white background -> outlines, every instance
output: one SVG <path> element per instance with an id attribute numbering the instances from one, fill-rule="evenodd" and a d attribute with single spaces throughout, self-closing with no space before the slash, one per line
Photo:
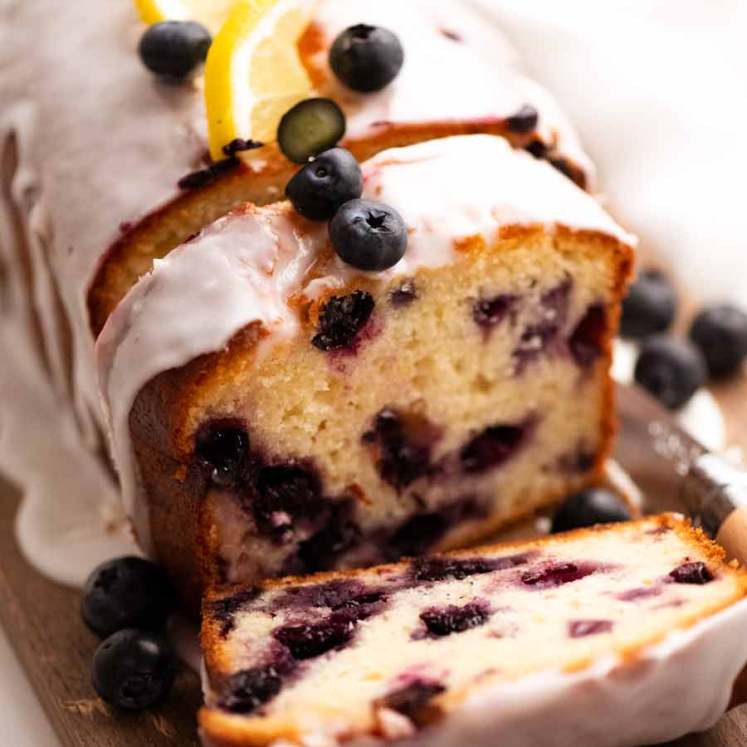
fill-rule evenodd
<path id="1" fill-rule="evenodd" d="M 747 131 L 747 0 L 474 0 L 496 14 L 525 59 L 530 73 L 554 92 L 579 129 L 582 139 L 599 169 L 599 180 L 616 215 L 648 245 L 670 258 L 682 278 L 704 297 L 717 300 L 728 297 L 747 306 Z M 0 631 L 0 745 L 19 747 L 54 747 L 58 744 L 3 635 Z"/>

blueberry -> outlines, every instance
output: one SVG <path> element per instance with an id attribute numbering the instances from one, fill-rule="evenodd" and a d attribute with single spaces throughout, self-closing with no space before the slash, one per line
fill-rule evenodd
<path id="1" fill-rule="evenodd" d="M 373 446 L 377 469 L 382 479 L 399 491 L 426 474 L 430 465 L 431 447 L 427 421 L 422 424 L 423 433 L 417 433 L 420 423 L 415 423 L 409 428 L 404 418 L 395 410 L 385 407 L 375 418 L 373 428 L 363 434 L 363 441 Z"/>
<path id="2" fill-rule="evenodd" d="M 279 147 L 286 157 L 295 163 L 304 164 L 311 158 L 334 147 L 345 134 L 346 124 L 343 112 L 335 102 L 326 98 L 313 98 L 299 102 L 283 115 L 278 127 L 277 136 Z"/>
<path id="3" fill-rule="evenodd" d="M 588 308 L 569 337 L 568 343 L 571 354 L 577 364 L 583 368 L 588 368 L 602 355 L 607 327 L 607 319 L 604 307 L 595 303 Z"/>
<path id="4" fill-rule="evenodd" d="M 623 501 L 613 491 L 600 487 L 592 487 L 569 496 L 556 512 L 553 518 L 551 532 L 556 533 L 594 525 L 626 521 L 631 518 L 630 511 Z"/>
<path id="5" fill-rule="evenodd" d="M 525 554 L 519 554 L 494 558 L 456 558 L 448 556 L 432 556 L 415 559 L 411 568 L 413 577 L 418 581 L 425 582 L 441 581 L 453 579 L 462 580 L 471 576 L 484 574 L 516 567 L 525 564 L 529 556 Z"/>
<path id="6" fill-rule="evenodd" d="M 363 189 L 363 182 L 361 170 L 354 156 L 346 149 L 337 147 L 322 153 L 298 172 L 290 181 L 286 188 L 286 194 L 297 212 L 310 220 L 319 221 L 330 220 L 338 209 L 345 203 L 361 196 Z"/>
<path id="7" fill-rule="evenodd" d="M 710 374 L 717 377 L 733 374 L 739 370 L 747 354 L 747 314 L 734 306 L 726 305 L 719 305 L 703 309 L 694 320 L 689 333 L 690 339 L 701 351 L 705 359 Z"/>
<path id="8" fill-rule="evenodd" d="M 295 464 L 289 463 L 263 467 L 256 478 L 257 495 L 252 506 L 253 514 L 259 530 L 280 540 L 293 531 L 296 521 L 310 515 L 321 515 L 323 509 L 321 505 L 321 487 L 319 479 L 315 472 Z"/>
<path id="9" fill-rule="evenodd" d="M 488 330 L 503 321 L 509 314 L 513 312 L 517 301 L 517 296 L 512 294 L 501 294 L 494 296 L 481 298 L 474 302 L 472 308 L 472 318 L 476 324 L 486 330 Z"/>
<path id="10" fill-rule="evenodd" d="M 417 726 L 425 726 L 438 711 L 430 707 L 431 700 L 446 691 L 446 687 L 436 682 L 417 680 L 390 693 L 378 700 L 376 704 L 406 716 Z"/>
<path id="11" fill-rule="evenodd" d="M 337 212 L 330 223 L 329 232 L 332 245 L 337 253 L 347 264 L 364 271 L 383 271 L 395 265 L 404 256 L 408 238 L 406 225 L 398 212 L 385 204 L 369 200 L 355 199 L 344 204 Z"/>
<path id="12" fill-rule="evenodd" d="M 524 134 L 529 133 L 536 129 L 539 118 L 539 114 L 536 108 L 525 103 L 517 112 L 506 119 L 506 123 L 509 131 L 518 134 Z"/>
<path id="13" fill-rule="evenodd" d="M 462 449 L 460 453 L 460 458 L 464 472 L 476 474 L 501 465 L 513 456 L 522 444 L 526 434 L 526 430 L 523 426 L 501 425 L 495 425 L 487 428 L 468 442 Z"/>
<path id="14" fill-rule="evenodd" d="M 704 585 L 711 582 L 714 578 L 713 574 L 703 562 L 688 562 L 679 566 L 670 572 L 669 576 L 675 583 L 695 585 Z"/>
<path id="15" fill-rule="evenodd" d="M 364 328 L 373 312 L 375 304 L 373 297 L 365 291 L 356 291 L 345 296 L 333 296 L 326 302 L 319 319 L 318 332 L 312 339 L 312 344 L 320 350 L 325 351 L 336 350 L 348 348 L 354 343 L 359 332 Z"/>
<path id="16" fill-rule="evenodd" d="M 610 632 L 613 627 L 613 622 L 609 620 L 575 620 L 568 623 L 568 633 L 571 638 L 580 638 Z"/>
<path id="17" fill-rule="evenodd" d="M 257 667 L 240 671 L 228 678 L 223 688 L 223 695 L 218 703 L 222 709 L 235 713 L 248 714 L 273 699 L 280 691 L 282 687 L 282 678 L 276 667 L 268 666 L 266 667 Z"/>
<path id="18" fill-rule="evenodd" d="M 642 386 L 669 409 L 676 409 L 685 404 L 706 381 L 706 363 L 697 348 L 685 342 L 659 336 L 650 338 L 643 343 L 635 368 L 635 381 Z"/>
<path id="19" fill-rule="evenodd" d="M 428 551 L 441 540 L 450 529 L 466 521 L 485 518 L 485 513 L 472 496 L 465 496 L 441 507 L 439 510 L 429 513 L 419 513 L 406 520 L 388 539 L 383 549 L 385 557 L 395 560 L 405 556 L 412 557 L 422 555 Z"/>
<path id="20" fill-rule="evenodd" d="M 328 517 L 324 526 L 308 539 L 302 542 L 298 549 L 298 560 L 304 573 L 316 572 L 322 570 L 331 570 L 339 557 L 359 540 L 361 536 L 360 528 L 353 518 L 354 506 L 352 499 L 337 501 L 329 506 Z"/>
<path id="21" fill-rule="evenodd" d="M 676 293 L 664 274 L 656 270 L 647 270 L 642 272 L 630 287 L 622 303 L 622 314 L 620 328 L 620 334 L 624 337 L 635 339 L 642 339 L 652 335 L 666 331 L 671 325 L 675 317 L 677 305 Z"/>
<path id="22" fill-rule="evenodd" d="M 477 601 L 469 603 L 463 606 L 449 605 L 442 608 L 431 608 L 420 614 L 420 618 L 431 635 L 437 637 L 442 637 L 461 632 L 484 625 L 490 619 L 491 611 L 485 603 Z"/>
<path id="23" fill-rule="evenodd" d="M 525 585 L 539 590 L 557 587 L 580 580 L 594 573 L 598 569 L 591 564 L 575 563 L 568 562 L 555 564 L 536 570 L 528 571 L 521 576 L 521 582 Z"/>
<path id="24" fill-rule="evenodd" d="M 409 305 L 418 298 L 418 290 L 414 280 L 409 279 L 404 281 L 390 293 L 390 302 L 393 307 L 397 308 L 401 308 Z"/>
<path id="25" fill-rule="evenodd" d="M 331 48 L 329 56 L 330 67 L 341 82 L 353 90 L 366 93 L 381 90 L 395 79 L 402 67 L 404 60 L 404 52 L 398 37 L 388 29 L 364 24 L 359 24 L 348 28 L 337 37 Z"/>
<path id="26" fill-rule="evenodd" d="M 351 640 L 355 631 L 355 618 L 342 613 L 335 613 L 322 622 L 296 625 L 287 625 L 276 630 L 273 634 L 275 639 L 287 647 L 293 657 L 297 660 L 304 660 L 317 657 L 332 650 L 343 646 Z"/>
<path id="27" fill-rule="evenodd" d="M 229 485 L 235 483 L 248 456 L 250 442 L 249 437 L 245 429 L 238 425 L 218 423 L 213 423 L 202 428 L 198 434 L 196 440 L 195 452 L 199 459 L 212 469 L 212 480 L 219 485 Z"/>
<path id="28" fill-rule="evenodd" d="M 163 699 L 172 687 L 177 667 L 176 658 L 165 638 L 159 634 L 131 629 L 124 629 L 115 633 L 100 644 L 94 655 L 92 669 L 92 684 L 98 695 L 108 703 L 121 708 L 135 710 L 147 708 Z"/>
<path id="29" fill-rule="evenodd" d="M 149 70 L 158 75 L 179 79 L 185 78 L 205 59 L 212 41 L 209 31 L 202 25 L 194 21 L 176 21 L 172 20 L 157 23 L 149 27 L 143 35 L 139 44 L 139 53 L 142 61 Z"/>
<path id="30" fill-rule="evenodd" d="M 89 576 L 83 589 L 81 612 L 84 621 L 94 631 L 102 635 L 108 635 L 121 629 L 133 627 L 157 630 L 163 626 L 172 607 L 172 593 L 165 575 L 157 565 L 145 559 L 133 556 L 128 556 L 101 563 Z"/>

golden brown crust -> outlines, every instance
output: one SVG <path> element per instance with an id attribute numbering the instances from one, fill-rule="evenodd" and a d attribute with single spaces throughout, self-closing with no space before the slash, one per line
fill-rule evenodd
<path id="1" fill-rule="evenodd" d="M 223 350 L 201 356 L 182 367 L 162 373 L 147 384 L 136 398 L 130 417 L 130 427 L 133 446 L 148 502 L 151 536 L 156 556 L 174 580 L 191 610 L 196 611 L 206 574 L 215 572 L 203 556 L 209 543 L 209 519 L 201 518 L 199 509 L 209 487 L 193 460 L 193 447 L 196 428 L 210 416 L 210 403 L 215 392 L 232 385 L 251 364 L 256 343 L 266 332 L 256 323 L 240 331 Z M 612 314 L 603 343 L 604 364 L 609 367 L 620 302 L 631 271 L 632 250 L 615 239 L 593 231 L 576 231 L 560 227 L 557 232 L 558 238 L 589 242 L 589 251 L 609 251 L 616 266 L 614 300 L 607 312 Z M 584 485 L 600 482 L 605 462 L 611 450 L 616 424 L 613 396 L 614 388 L 611 378 L 606 377 L 600 428 L 601 438 L 593 467 L 585 477 Z M 436 547 L 442 550 L 486 541 L 500 529 L 535 513 L 534 507 L 503 520 L 487 521 Z M 470 251 L 496 251 L 544 230 L 535 226 L 513 226 L 504 230 L 497 244 L 476 246 Z M 548 495 L 543 502 L 548 507 L 562 499 L 562 495 Z M 358 282 L 350 291 L 364 286 Z"/>
<path id="2" fill-rule="evenodd" d="M 528 550 L 549 544 L 568 543 L 598 532 L 623 532 L 632 527 L 653 525 L 658 528 L 674 531 L 688 545 L 697 551 L 697 557 L 705 559 L 712 569 L 730 573 L 737 581 L 734 593 L 686 617 L 678 627 L 683 630 L 729 606 L 747 595 L 747 570 L 725 562 L 725 551 L 684 517 L 674 514 L 664 514 L 626 523 L 578 529 L 565 534 L 542 537 L 534 540 L 510 542 L 452 553 L 454 557 L 469 556 L 496 551 Z M 199 714 L 200 727 L 209 744 L 218 747 L 262 747 L 282 738 L 299 741 L 298 729 L 294 723 L 279 717 L 254 719 L 230 714 L 204 707 Z M 222 641 L 216 622 L 210 619 L 208 606 L 203 627 L 202 641 L 208 671 L 231 672 L 230 663 L 221 657 Z M 263 590 L 274 590 L 307 584 L 317 584 L 372 573 L 368 571 L 351 571 L 322 573 L 306 577 L 297 577 L 265 581 L 258 586 Z M 668 631 L 644 637 L 634 643 L 616 647 L 616 652 L 623 666 L 634 666 L 644 657 L 645 651 L 666 639 Z M 439 697 L 438 706 L 443 714 L 459 707 L 470 693 L 466 691 L 454 691 Z M 569 674 L 586 669 L 593 662 L 587 657 L 582 657 L 566 666 L 563 670 Z M 206 604 L 234 593 L 237 589 L 228 587 L 223 589 L 211 589 L 206 596 Z M 377 567 L 376 571 L 383 573 L 405 570 L 408 561 L 398 563 Z"/>

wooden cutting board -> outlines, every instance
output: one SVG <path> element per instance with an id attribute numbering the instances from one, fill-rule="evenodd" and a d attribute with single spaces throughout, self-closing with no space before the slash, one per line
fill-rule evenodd
<path id="1" fill-rule="evenodd" d="M 124 714 L 112 710 L 95 697 L 89 682 L 89 665 L 97 640 L 79 620 L 79 592 L 52 583 L 35 572 L 20 555 L 14 539 L 13 524 L 19 497 L 12 487 L 0 480 L 0 618 L 51 722 L 65 747 L 93 746 L 102 747 L 184 747 L 198 745 L 195 728 L 195 714 L 200 702 L 198 677 L 190 671 L 182 671 L 167 704 L 143 714 Z M 747 705 L 732 709 L 709 733 L 683 738 L 669 747 L 677 747 L 737 747 L 747 744 Z M 742 379 L 718 388 L 716 393 L 728 418 L 730 441 L 747 449 L 747 380 Z"/>

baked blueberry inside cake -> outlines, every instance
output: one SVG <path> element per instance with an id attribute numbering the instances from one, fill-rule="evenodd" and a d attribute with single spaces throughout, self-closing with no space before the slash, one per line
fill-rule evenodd
<path id="1" fill-rule="evenodd" d="M 115 451 L 138 534 L 185 587 L 200 577 L 190 558 L 207 549 L 223 581 L 250 583 L 263 577 L 377 563 L 472 542 L 582 487 L 598 476 L 611 436 L 609 348 L 631 259 L 628 238 L 591 198 L 555 170 L 491 136 L 461 136 L 385 152 L 363 165 L 364 201 L 376 200 L 399 212 L 408 243 L 403 257 L 386 271 L 359 271 L 332 252 L 325 225 L 302 219 L 287 202 L 263 208 L 247 206 L 220 221 L 162 261 L 120 305 L 98 342 L 101 381 L 111 409 Z"/>
<path id="2" fill-rule="evenodd" d="M 206 706 L 201 715 L 202 735 L 210 745 L 316 744 L 377 743 L 406 739 L 405 744 L 463 744 L 467 734 L 471 744 L 540 744 L 532 739 L 553 733 L 552 745 L 649 743 L 678 736 L 709 717 L 716 701 L 721 705 L 742 660 L 729 648 L 737 637 L 739 650 L 746 649 L 739 628 L 744 617 L 744 603 L 730 609 L 747 591 L 744 573 L 723 562 L 723 551 L 679 517 L 665 516 L 581 531 L 521 545 L 475 549 L 349 573 L 263 582 L 249 594 L 235 587 L 212 589 L 204 606 L 203 643 L 206 654 Z M 726 673 L 724 693 L 712 686 L 682 691 L 680 681 L 697 675 L 704 660 Z M 628 714 L 622 731 L 609 732 L 616 708 Z M 598 718 L 580 723 L 579 707 L 594 708 Z"/>

